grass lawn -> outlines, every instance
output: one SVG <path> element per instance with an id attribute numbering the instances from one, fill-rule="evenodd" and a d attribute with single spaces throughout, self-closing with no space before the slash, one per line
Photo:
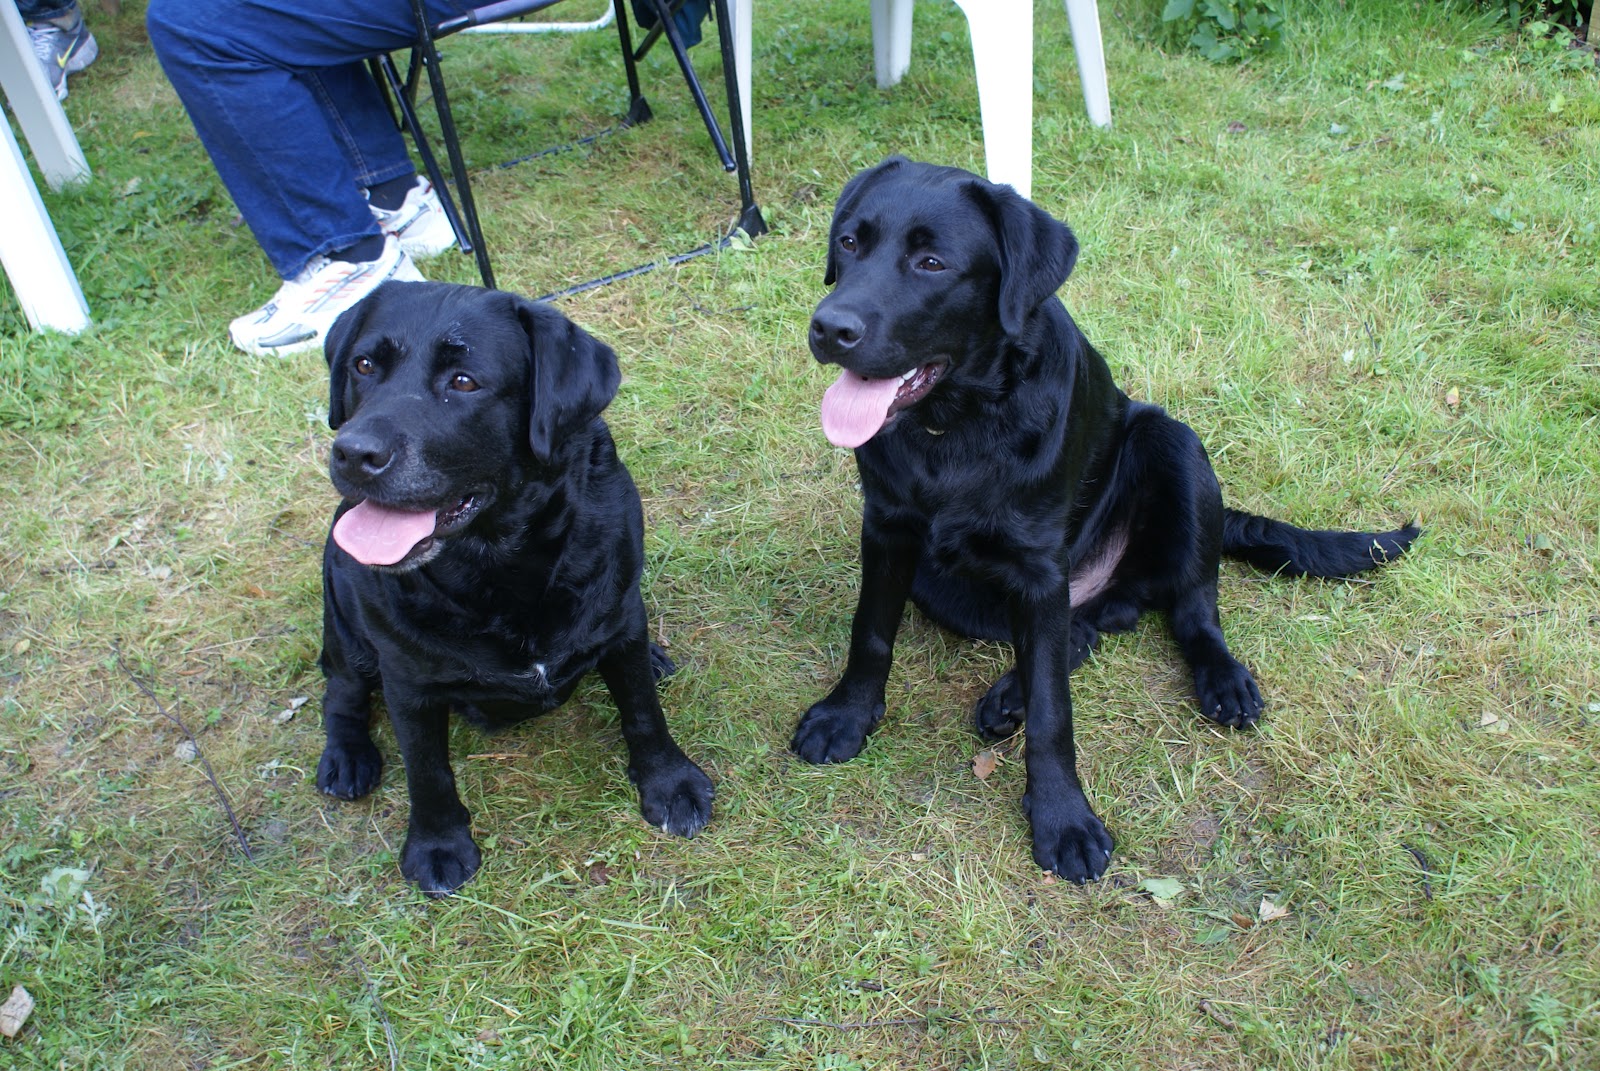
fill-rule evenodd
<path id="1" fill-rule="evenodd" d="M 964 18 L 950 2 L 918 3 L 912 73 L 891 92 L 875 88 L 866 0 L 756 4 L 756 192 L 773 231 L 754 245 L 564 300 L 563 310 L 618 350 L 626 379 L 607 416 L 646 501 L 647 605 L 681 672 L 663 686 L 668 721 L 718 785 L 714 823 L 690 843 L 651 830 L 639 819 L 612 706 L 597 680 L 557 713 L 500 738 L 457 729 L 454 762 L 486 866 L 460 896 L 430 903 L 400 879 L 406 792 L 387 727 L 383 786 L 357 805 L 318 796 L 320 548 L 332 508 L 322 357 L 262 362 L 228 347 L 226 321 L 269 297 L 277 282 L 223 190 L 145 42 L 141 3 L 88 11 L 103 57 L 73 82 L 67 107 L 95 173 L 86 188 L 45 195 L 96 319 L 79 338 L 31 335 L 9 290 L 0 296 L 0 999 L 20 982 L 39 1007 L 0 1053 L 5 1068 L 719 1068 L 1594 1068 L 1600 1065 L 1600 84 L 1592 55 L 1511 34 L 1453 3 L 1302 0 L 1283 50 L 1244 67 L 1217 67 L 1162 37 L 1159 0 L 1102 3 L 1115 126 L 1087 124 L 1060 4 L 1038 4 L 1034 199 L 1075 227 L 1084 252 L 1062 296 L 1125 387 L 1198 428 L 1233 503 L 1312 527 L 1425 525 L 1414 554 L 1358 583 L 1292 582 L 1225 565 L 1221 618 L 1269 703 L 1260 731 L 1229 734 L 1202 720 L 1159 618 L 1107 642 L 1074 678 L 1082 774 L 1118 846 L 1106 879 L 1085 889 L 1048 879 L 1030 861 L 1018 740 L 979 778 L 969 709 L 1010 658 L 907 615 L 884 724 L 856 762 L 811 769 L 786 750 L 794 720 L 840 672 L 856 592 L 859 501 L 852 459 L 823 440 L 817 406 L 831 376 L 805 350 L 833 197 L 850 174 L 891 152 L 983 170 Z M 656 122 L 506 171 L 488 165 L 607 126 L 627 99 L 611 31 L 557 40 L 451 39 L 447 64 L 503 287 L 536 295 L 715 237 L 738 203 L 663 49 L 643 71 Z M 163 709 L 191 727 L 248 840 L 248 860 L 204 771 Z M 424 266 L 430 278 L 475 282 L 471 261 L 454 253 Z M 714 51 L 695 51 L 719 100 Z"/>

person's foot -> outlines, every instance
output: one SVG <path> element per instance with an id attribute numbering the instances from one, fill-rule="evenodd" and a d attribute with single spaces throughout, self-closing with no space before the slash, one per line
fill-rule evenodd
<path id="1" fill-rule="evenodd" d="M 354 263 L 318 256 L 296 277 L 285 281 L 269 303 L 232 321 L 229 334 L 234 346 L 253 355 L 288 355 L 319 347 L 336 319 L 386 280 L 423 281 L 423 277 L 395 237 L 386 235 L 382 253 L 376 260 Z"/>
<path id="2" fill-rule="evenodd" d="M 68 95 L 67 75 L 81 71 L 94 62 L 98 55 L 97 43 L 86 27 L 81 11 L 75 5 L 69 14 L 55 19 L 27 24 L 34 53 L 60 101 Z"/>
<path id="3" fill-rule="evenodd" d="M 369 206 L 384 233 L 398 236 L 402 250 L 416 260 L 431 257 L 450 249 L 456 242 L 456 237 L 437 193 L 429 180 L 415 175 L 415 184 L 406 192 L 402 202 L 396 207 L 383 207 L 369 194 Z"/>

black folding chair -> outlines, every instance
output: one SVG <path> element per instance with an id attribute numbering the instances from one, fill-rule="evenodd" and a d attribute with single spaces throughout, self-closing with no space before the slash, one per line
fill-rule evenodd
<path id="1" fill-rule="evenodd" d="M 406 75 L 402 78 L 391 54 L 381 54 L 371 60 L 372 74 L 386 92 L 401 127 L 411 136 L 463 252 L 473 255 L 484 285 L 493 289 L 495 281 L 443 77 L 435 41 L 465 29 L 510 20 L 551 7 L 561 0 L 499 0 L 437 24 L 430 24 L 421 0 L 410 0 L 419 35 L 413 45 Z M 684 0 L 646 0 L 658 18 L 637 49 L 633 48 L 625 0 L 611 0 L 630 92 L 629 110 L 617 126 L 574 143 L 523 156 L 502 166 L 509 166 L 596 140 L 598 136 L 648 121 L 653 115 L 639 87 L 637 64 L 658 39 L 665 38 L 673 52 L 725 171 L 737 172 L 741 205 L 735 227 L 720 239 L 683 253 L 546 294 L 543 299 L 566 296 L 726 248 L 739 230 L 752 238 L 768 230 L 753 196 L 736 74 L 727 0 L 712 0 L 729 106 L 731 150 L 694 71 L 673 16 Z M 426 73 L 453 182 L 447 182 L 415 108 L 423 69 Z"/>

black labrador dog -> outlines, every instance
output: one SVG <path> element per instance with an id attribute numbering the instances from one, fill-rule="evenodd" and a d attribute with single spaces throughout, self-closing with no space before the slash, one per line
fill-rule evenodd
<path id="1" fill-rule="evenodd" d="M 799 721 L 791 746 L 804 760 L 823 764 L 853 758 L 882 717 L 895 637 L 908 596 L 933 621 L 958 633 L 1014 645 L 1016 663 L 975 706 L 977 730 L 993 740 L 1027 727 L 1025 811 L 1031 820 L 1034 858 L 1044 868 L 1080 883 L 1102 875 L 1114 843 L 1086 798 L 1077 773 L 1068 678 L 1104 633 L 1128 630 L 1146 610 L 1161 610 L 1189 666 L 1204 716 L 1240 729 L 1258 721 L 1263 701 L 1250 672 L 1228 652 L 1216 612 L 1219 557 L 1226 553 L 1273 572 L 1330 577 L 1357 573 L 1398 557 L 1419 533 L 1413 526 L 1383 533 L 1315 532 L 1225 508 L 1216 476 L 1196 433 L 1154 405 L 1131 401 L 1055 295 L 1072 270 L 1078 246 L 1069 228 L 1012 190 L 961 170 L 891 158 L 845 185 L 833 216 L 824 282 L 838 285 L 816 308 L 808 337 L 814 357 L 843 369 L 822 402 L 822 426 L 833 444 L 854 449 L 864 497 L 861 543 L 862 582 L 843 679 Z"/>
<path id="2" fill-rule="evenodd" d="M 406 770 L 411 810 L 400 870 L 429 895 L 447 895 L 467 881 L 481 864 L 447 754 L 450 710 L 487 732 L 507 727 L 562 704 L 588 670 L 598 669 L 617 706 L 644 818 L 671 833 L 692 837 L 711 817 L 712 783 L 675 743 L 663 718 L 654 685 L 675 667 L 650 641 L 640 587 L 643 519 L 639 495 L 600 416 L 621 379 L 614 352 L 552 308 L 507 293 L 438 283 L 390 282 L 338 318 L 325 343 L 330 375 L 331 480 L 343 499 L 324 553 L 324 750 L 316 778 L 321 791 L 344 800 L 364 796 L 378 784 L 382 761 L 369 733 L 370 695 L 380 687 Z"/>

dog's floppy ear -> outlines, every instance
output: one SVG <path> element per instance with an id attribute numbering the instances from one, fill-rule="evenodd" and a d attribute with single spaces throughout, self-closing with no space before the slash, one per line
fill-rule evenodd
<path id="1" fill-rule="evenodd" d="M 361 329 L 374 302 L 375 294 L 370 294 L 339 316 L 325 337 L 324 350 L 329 369 L 329 402 L 328 423 L 331 429 L 337 430 L 346 420 L 344 397 L 348 376 L 351 346 Z"/>
<path id="2" fill-rule="evenodd" d="M 514 311 L 529 340 L 529 444 L 539 462 L 548 462 L 561 442 L 570 434 L 583 427 L 600 414 L 614 396 L 620 381 L 620 370 L 613 350 L 573 323 L 551 305 L 513 297 Z"/>
<path id="3" fill-rule="evenodd" d="M 839 222 L 854 206 L 866 189 L 878 178 L 909 162 L 905 157 L 896 155 L 887 158 L 875 167 L 858 173 L 847 182 L 836 202 L 830 231 L 825 271 L 824 284 L 830 286 L 835 283 L 837 275 L 836 250 L 839 233 Z"/>
<path id="4" fill-rule="evenodd" d="M 1001 270 L 999 313 L 1001 326 L 1009 335 L 1018 332 L 1029 314 L 1058 290 L 1071 273 L 1078 254 L 1079 244 L 1068 226 L 1016 192 L 1012 187 L 978 180 L 968 187 L 984 203 L 995 225 Z"/>

